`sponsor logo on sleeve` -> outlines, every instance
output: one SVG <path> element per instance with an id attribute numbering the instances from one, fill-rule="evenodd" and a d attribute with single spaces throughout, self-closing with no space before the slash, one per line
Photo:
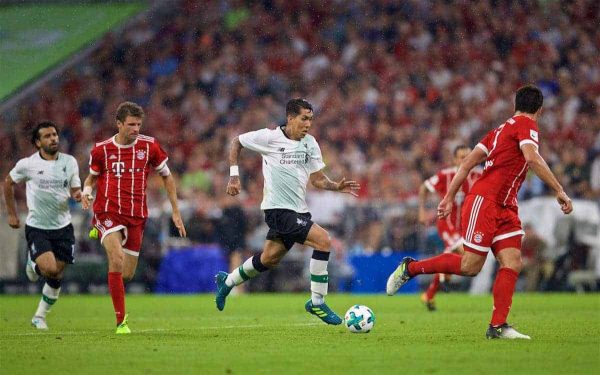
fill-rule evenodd
<path id="1" fill-rule="evenodd" d="M 530 130 L 530 138 L 535 141 L 538 142 L 538 132 L 534 130 Z"/>

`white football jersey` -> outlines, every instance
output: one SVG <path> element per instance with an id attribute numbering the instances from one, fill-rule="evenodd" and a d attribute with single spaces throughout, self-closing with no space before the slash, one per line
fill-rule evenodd
<path id="1" fill-rule="evenodd" d="M 288 209 L 300 213 L 308 213 L 308 207 L 305 200 L 307 183 L 311 174 L 324 168 L 320 147 L 313 136 L 307 135 L 299 141 L 292 140 L 285 135 L 281 127 L 273 129 L 267 128 L 242 134 L 239 139 L 242 146 L 262 154 L 263 164 L 262 168 L 264 179 L 263 199 L 261 205 L 261 210 L 272 209 Z"/>
<path id="2" fill-rule="evenodd" d="M 49 230 L 60 229 L 71 223 L 71 217 L 68 205 L 71 188 L 81 188 L 77 161 L 73 156 L 59 152 L 57 160 L 45 160 L 37 152 L 29 157 L 21 159 L 10 172 L 11 179 L 16 183 L 26 180 L 26 194 L 28 213 L 26 224 L 39 229 Z"/>

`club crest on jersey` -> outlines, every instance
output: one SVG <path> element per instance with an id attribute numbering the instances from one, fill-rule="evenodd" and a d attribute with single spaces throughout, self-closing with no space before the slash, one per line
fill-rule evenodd
<path id="1" fill-rule="evenodd" d="M 104 226 L 108 227 L 112 227 L 113 225 L 113 224 L 112 220 L 108 219 L 107 218 L 104 222 Z"/>
<path id="2" fill-rule="evenodd" d="M 483 239 L 484 235 L 483 233 L 479 232 L 475 232 L 474 236 L 473 237 L 475 243 L 481 243 Z"/>
<path id="3" fill-rule="evenodd" d="M 142 150 L 138 150 L 140 151 L 137 151 L 136 156 L 138 160 L 144 160 L 146 155 L 146 151 Z"/>

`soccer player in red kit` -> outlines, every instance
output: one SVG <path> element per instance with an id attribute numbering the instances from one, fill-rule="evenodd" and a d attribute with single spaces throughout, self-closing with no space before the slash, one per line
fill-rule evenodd
<path id="1" fill-rule="evenodd" d="M 149 170 L 154 170 L 162 177 L 172 208 L 172 219 L 179 232 L 180 236 L 185 237 L 186 233 L 178 207 L 176 186 L 167 164 L 168 157 L 155 138 L 139 134 L 144 114 L 143 109 L 135 103 L 125 102 L 119 105 L 116 115 L 118 133 L 112 137 L 95 145 L 90 154 L 90 174 L 85 180 L 81 207 L 88 209 L 93 201 L 93 225 L 99 233 L 101 243 L 106 251 L 108 259 L 108 284 L 115 312 L 117 325 L 117 333 L 130 333 L 125 312 L 125 298 L 124 281 L 132 280 L 137 266 L 145 222 L 148 215 L 146 192 Z M 97 183 L 96 200 L 92 195 L 93 186 Z"/>
<path id="2" fill-rule="evenodd" d="M 472 169 L 456 195 L 451 214 L 446 217 L 437 220 L 437 225 L 438 233 L 444 244 L 444 253 L 451 252 L 462 254 L 464 250 L 462 244 L 463 240 L 460 231 L 460 218 L 461 210 L 465 197 L 469 192 L 474 183 L 481 175 L 482 171 L 480 166 Z M 436 193 L 441 197 L 445 196 L 452 180 L 456 174 L 459 166 L 471 150 L 468 146 L 460 145 L 454 148 L 453 157 L 454 167 L 445 168 L 426 180 L 419 188 L 419 221 L 423 224 L 430 224 L 425 207 L 426 199 L 428 193 Z M 430 312 L 436 310 L 434 298 L 439 288 L 440 282 L 449 281 L 450 275 L 440 274 L 435 274 L 433 279 L 426 291 L 421 296 L 421 300 Z"/>
<path id="3" fill-rule="evenodd" d="M 494 305 L 491 321 L 486 332 L 486 338 L 531 339 L 506 323 L 511 304 L 515 286 L 522 264 L 520 249 L 523 232 L 518 215 L 517 193 L 530 167 L 552 190 L 564 214 L 569 214 L 573 210 L 572 202 L 542 157 L 538 154 L 539 140 L 537 120 L 540 115 L 544 97 L 540 90 L 531 84 L 517 90 L 515 100 L 515 114 L 503 124 L 489 132 L 461 164 L 445 196 L 438 206 L 438 218 L 444 218 L 450 214 L 457 193 L 471 169 L 485 161 L 484 171 L 467 196 L 462 210 L 461 233 L 464 239 L 465 255 L 447 253 L 420 261 L 407 257 L 403 259 L 397 269 L 389 277 L 386 290 L 388 295 L 392 295 L 411 278 L 421 274 L 445 273 L 469 276 L 475 276 L 482 268 L 488 252 L 492 251 L 500 265 L 493 288 Z"/>

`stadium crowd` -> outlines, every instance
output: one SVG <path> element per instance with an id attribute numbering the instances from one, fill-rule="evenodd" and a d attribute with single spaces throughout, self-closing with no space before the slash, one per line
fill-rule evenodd
<path id="1" fill-rule="evenodd" d="M 330 176 L 356 178 L 362 185 L 358 200 L 331 199 L 326 193 L 313 192 L 309 197 L 321 221 L 348 242 L 343 246 L 357 252 L 419 247 L 419 228 L 416 213 L 417 190 L 422 181 L 450 163 L 452 149 L 459 144 L 475 145 L 485 133 L 513 114 L 512 95 L 518 86 L 533 82 L 544 91 L 544 112 L 540 124 L 542 152 L 572 198 L 600 199 L 600 35 L 598 28 L 600 5 L 595 0 L 521 2 L 503 1 L 332 1 L 275 0 L 258 2 L 235 1 L 169 2 L 169 6 L 106 37 L 84 62 L 68 70 L 0 120 L 0 172 L 4 176 L 16 160 L 33 152 L 23 133 L 41 119 L 51 119 L 62 126 L 62 148 L 76 157 L 85 172 L 92 143 L 107 138 L 114 133 L 114 112 L 119 102 L 131 99 L 146 109 L 143 133 L 157 137 L 170 156 L 170 169 L 178 176 L 182 200 L 187 203 L 190 237 L 197 242 L 217 242 L 222 209 L 240 203 L 248 215 L 247 236 L 251 245 L 252 231 L 263 223 L 258 207 L 262 196 L 261 157 L 247 152 L 240 166 L 245 192 L 238 201 L 225 196 L 228 171 L 227 152 L 231 138 L 240 133 L 283 123 L 285 102 L 292 97 L 305 97 L 315 105 L 315 121 L 311 132 L 319 141 Z M 540 180 L 531 175 L 520 194 L 521 200 L 547 193 Z M 157 183 L 147 188 L 156 216 L 165 201 Z"/>

